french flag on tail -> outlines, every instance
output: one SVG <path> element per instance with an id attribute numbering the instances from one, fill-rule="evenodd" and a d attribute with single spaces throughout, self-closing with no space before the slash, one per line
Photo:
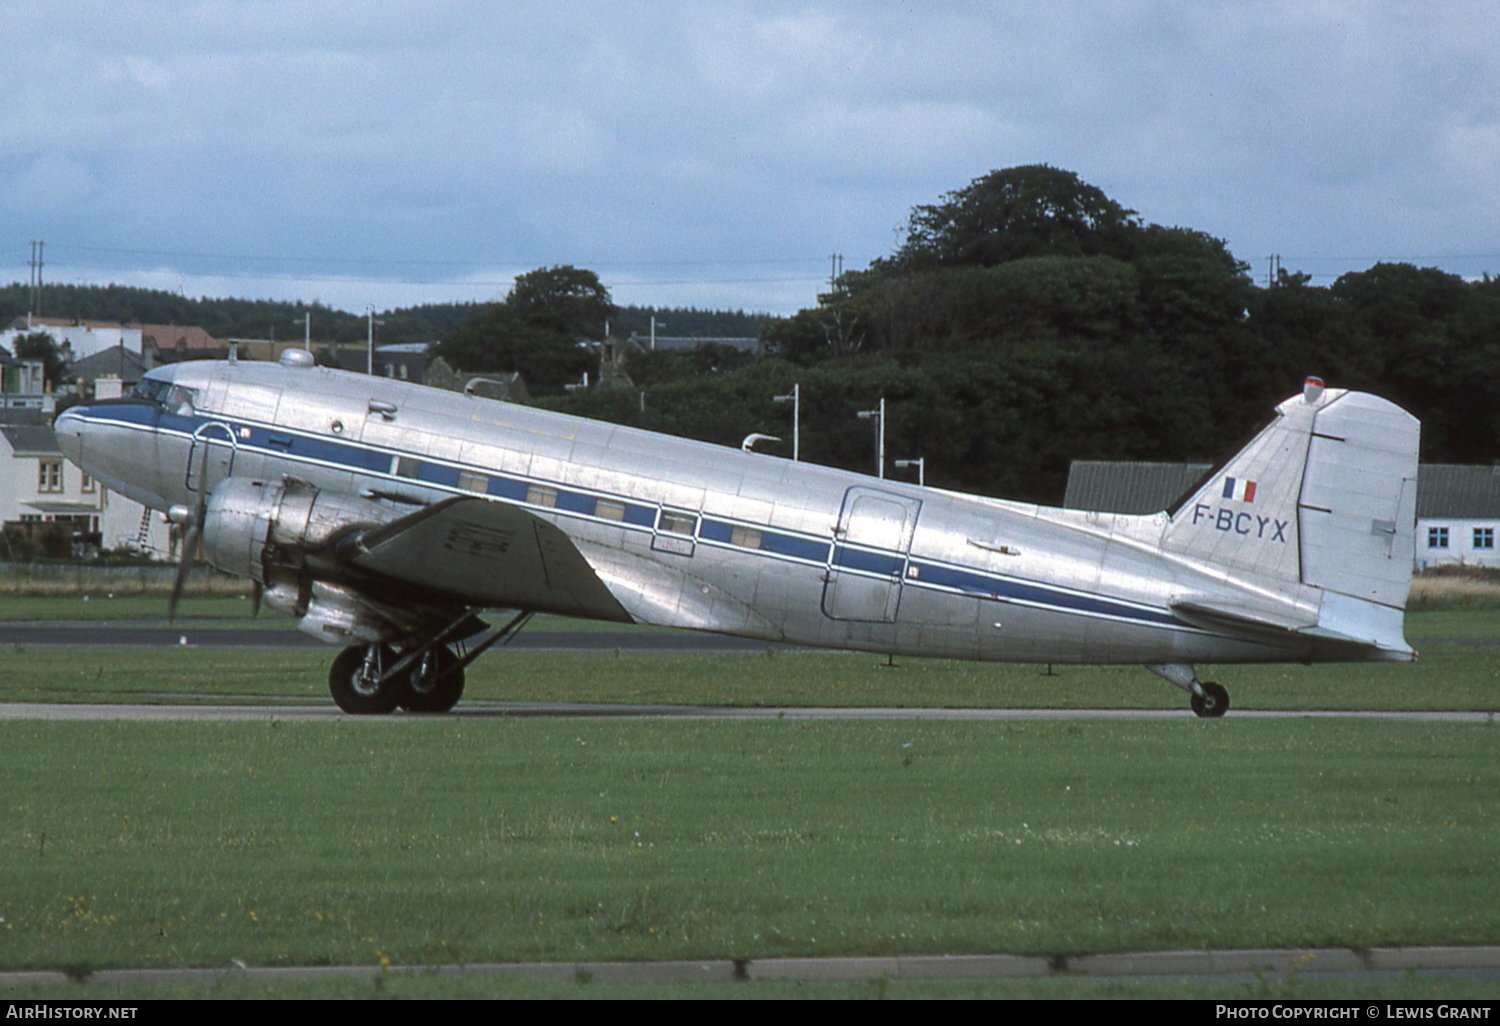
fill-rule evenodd
<path id="1" fill-rule="evenodd" d="M 1254 502 L 1257 486 L 1256 481 L 1226 477 L 1224 482 L 1222 495 L 1224 499 L 1250 503 Z"/>

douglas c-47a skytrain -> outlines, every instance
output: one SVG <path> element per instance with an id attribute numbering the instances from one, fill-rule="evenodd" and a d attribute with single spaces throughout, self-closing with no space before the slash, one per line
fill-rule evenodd
<path id="1" fill-rule="evenodd" d="M 537 612 L 688 628 L 787 643 L 905 655 L 1020 662 L 1143 664 L 1188 692 L 1199 716 L 1222 716 L 1229 703 L 1223 686 L 1199 681 L 1193 663 L 1412 660 L 1402 627 L 1413 555 L 1418 422 L 1400 408 L 1371 395 L 1325 388 L 1315 379 L 1277 408 L 1275 420 L 1173 512 L 1133 516 L 1055 509 L 937 490 L 396 381 L 314 367 L 309 354 L 294 350 L 278 363 L 190 362 L 151 370 L 131 397 L 75 405 L 55 418 L 60 449 L 89 475 L 185 527 L 184 564 L 200 543 L 211 564 L 253 579 L 265 604 L 298 618 L 298 629 L 343 648 L 329 674 L 333 699 L 346 712 L 446 711 L 460 698 L 467 663 Z M 491 631 L 476 612 L 515 611 L 502 628 Z"/>

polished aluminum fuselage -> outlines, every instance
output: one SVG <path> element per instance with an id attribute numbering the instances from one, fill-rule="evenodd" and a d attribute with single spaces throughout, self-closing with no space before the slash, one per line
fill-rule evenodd
<path id="1" fill-rule="evenodd" d="M 271 481 L 288 474 L 327 490 L 375 498 L 405 510 L 465 493 L 516 505 L 561 527 L 630 616 L 640 622 L 810 645 L 916 655 L 1015 661 L 1155 663 L 1320 659 L 1312 640 L 1233 636 L 1189 623 L 1171 610 L 1178 595 L 1217 596 L 1228 602 L 1257 596 L 1220 568 L 1161 551 L 1166 514 L 1139 517 L 1061 510 L 951 493 L 426 387 L 314 367 L 202 362 L 157 369 L 150 378 L 175 386 L 165 408 L 99 404 L 68 411 L 57 422 L 63 451 L 104 483 L 157 510 L 198 503 L 204 491 L 230 475 Z"/>

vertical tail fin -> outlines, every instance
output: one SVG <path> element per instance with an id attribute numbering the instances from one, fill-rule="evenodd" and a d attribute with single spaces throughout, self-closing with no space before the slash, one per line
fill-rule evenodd
<path id="1" fill-rule="evenodd" d="M 1312 378 L 1303 394 L 1279 404 L 1277 418 L 1173 514 L 1162 546 L 1224 569 L 1258 587 L 1295 593 L 1300 585 L 1321 590 L 1316 624 L 1303 630 L 1310 635 L 1367 643 L 1387 651 L 1409 653 L 1400 628 L 1412 571 L 1419 427 L 1415 418 L 1390 402 L 1365 393 L 1325 389 Z"/>

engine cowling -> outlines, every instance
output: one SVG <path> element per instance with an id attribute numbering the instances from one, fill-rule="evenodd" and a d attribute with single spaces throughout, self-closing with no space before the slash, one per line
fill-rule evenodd
<path id="1" fill-rule="evenodd" d="M 323 491 L 310 484 L 289 478 L 274 483 L 231 477 L 215 488 L 206 504 L 202 536 L 205 558 L 221 571 L 252 578 L 262 585 L 264 605 L 299 618 L 298 629 L 326 642 L 339 644 L 374 643 L 411 632 L 412 616 L 376 601 L 337 579 L 342 575 L 334 550 L 336 543 L 349 534 L 396 519 L 402 514 L 376 502 L 343 493 Z"/>
<path id="2" fill-rule="evenodd" d="M 295 479 L 268 482 L 232 477 L 221 482 L 211 494 L 205 509 L 203 544 L 205 556 L 218 569 L 271 585 L 276 568 L 298 568 L 326 553 L 332 543 L 352 530 L 386 523 L 401 516 L 398 512 L 373 501 L 344 493 L 327 492 Z"/>

